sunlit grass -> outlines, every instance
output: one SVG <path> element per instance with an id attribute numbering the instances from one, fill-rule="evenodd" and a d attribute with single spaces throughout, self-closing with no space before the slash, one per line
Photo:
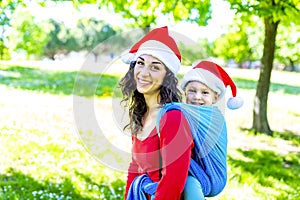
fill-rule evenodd
<path id="1" fill-rule="evenodd" d="M 79 85 L 75 94 L 90 98 L 96 87 L 95 102 L 95 109 L 103 109 L 103 113 L 99 113 L 99 119 L 109 116 L 107 110 L 111 110 L 110 95 L 120 96 L 114 93 L 119 76 L 109 74 L 102 76 L 99 80 L 99 75 L 91 73 L 83 73 L 79 74 L 75 71 L 51 70 L 18 66 L 6 66 L 0 65 L 0 174 L 0 199 L 123 199 L 123 195 L 126 177 L 126 173 L 115 171 L 99 163 L 87 150 L 83 144 L 74 124 L 73 111 L 73 105 L 74 83 L 77 76 Z M 250 131 L 252 120 L 253 99 L 259 72 L 255 70 L 228 69 L 238 87 L 238 94 L 244 98 L 245 104 L 241 109 L 233 111 L 226 110 L 225 116 L 227 121 L 229 142 L 228 151 L 228 182 L 223 192 L 216 197 L 207 199 L 267 199 L 300 199 L 300 145 L 299 141 L 300 129 L 299 86 L 299 74 L 274 71 L 272 76 L 273 86 L 271 85 L 268 103 L 268 117 L 271 128 L 275 131 L 273 137 L 265 135 L 255 135 Z M 109 132 L 110 128 L 116 125 L 112 124 L 104 124 L 104 129 Z"/>
<path id="2" fill-rule="evenodd" d="M 7 87 L 20 89 L 25 90 L 29 90 L 42 93 L 49 93 L 57 95 L 69 95 L 74 94 L 82 96 L 90 97 L 94 96 L 103 97 L 112 96 L 112 93 L 118 80 L 118 77 L 112 75 L 102 74 L 97 74 L 89 72 L 84 71 L 80 72 L 76 71 L 57 71 L 46 69 L 39 69 L 35 67 L 10 66 L 8 66 L 1 66 L 0 71 L 1 85 L 6 85 Z"/>
<path id="3" fill-rule="evenodd" d="M 1 95 L 0 102 L 1 121 L 0 122 L 0 158 L 1 162 L 0 169 L 0 199 L 91 199 L 121 199 L 123 192 L 123 179 L 124 174 L 116 172 L 105 167 L 94 159 L 83 146 L 78 134 L 76 133 L 72 119 L 72 100 L 71 96 L 54 95 L 35 93 L 31 91 L 27 91 L 17 90 L 0 86 Z"/>

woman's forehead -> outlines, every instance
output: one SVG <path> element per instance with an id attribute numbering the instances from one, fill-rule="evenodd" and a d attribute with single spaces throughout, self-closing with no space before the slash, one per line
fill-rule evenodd
<path id="1" fill-rule="evenodd" d="M 154 62 L 158 62 L 162 64 L 163 64 L 160 60 L 153 56 L 149 54 L 143 54 L 139 56 L 138 59 L 140 59 L 144 61 Z"/>

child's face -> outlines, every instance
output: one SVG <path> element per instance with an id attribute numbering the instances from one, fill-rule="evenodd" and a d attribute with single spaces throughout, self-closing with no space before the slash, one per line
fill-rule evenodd
<path id="1" fill-rule="evenodd" d="M 204 106 L 202 105 L 209 106 L 216 102 L 219 96 L 219 95 L 210 89 L 210 88 L 203 84 L 197 81 L 192 81 L 188 83 L 185 88 L 186 103 L 195 105 Z"/>

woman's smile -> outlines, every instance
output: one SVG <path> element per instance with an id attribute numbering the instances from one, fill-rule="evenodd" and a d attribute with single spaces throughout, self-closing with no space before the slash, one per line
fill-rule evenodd
<path id="1" fill-rule="evenodd" d="M 146 79 L 140 78 L 138 76 L 137 80 L 137 84 L 143 86 L 149 85 L 152 84 L 152 81 Z"/>
<path id="2" fill-rule="evenodd" d="M 134 75 L 138 91 L 143 94 L 150 94 L 159 93 L 160 88 L 163 82 L 166 72 L 165 66 L 164 65 L 161 61 L 154 57 L 150 55 L 144 55 L 144 54 L 139 57 L 138 57 L 134 70 Z"/>

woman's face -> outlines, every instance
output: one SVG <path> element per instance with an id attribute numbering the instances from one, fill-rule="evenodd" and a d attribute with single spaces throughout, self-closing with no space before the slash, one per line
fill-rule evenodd
<path id="1" fill-rule="evenodd" d="M 186 85 L 185 89 L 186 103 L 190 104 L 199 105 L 199 106 L 202 105 L 209 106 L 216 102 L 218 98 L 219 95 L 217 94 L 208 87 L 202 83 L 197 81 L 191 81 Z"/>
<path id="2" fill-rule="evenodd" d="M 161 61 L 154 57 L 153 56 L 144 54 L 139 57 L 138 58 L 136 64 L 134 68 L 134 77 L 136 81 L 137 87 L 138 92 L 139 92 L 145 95 L 151 95 L 159 93 L 160 88 L 163 82 L 164 78 L 166 74 L 166 70 L 165 66 Z"/>

